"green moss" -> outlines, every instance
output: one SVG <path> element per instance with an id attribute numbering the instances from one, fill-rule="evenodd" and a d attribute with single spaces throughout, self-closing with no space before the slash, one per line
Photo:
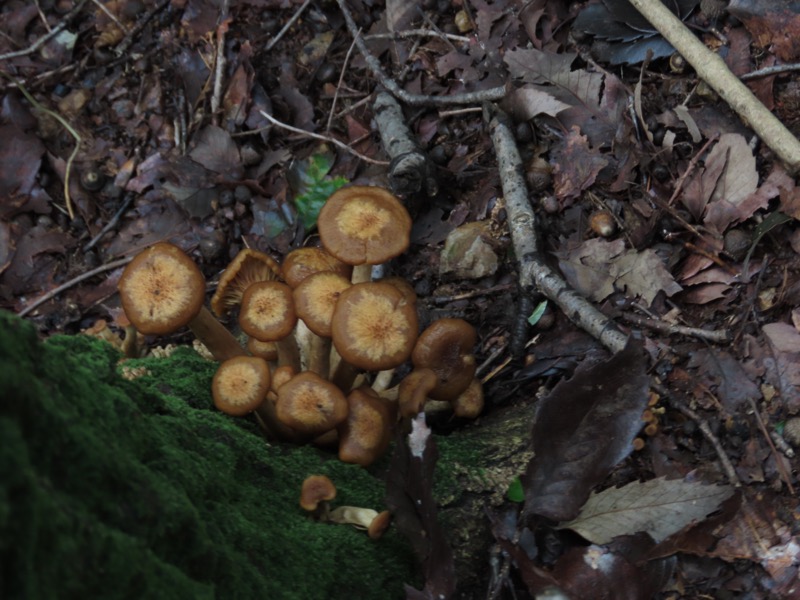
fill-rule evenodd
<path id="1" fill-rule="evenodd" d="M 168 359 L 148 359 L 129 363 L 147 369 L 149 374 L 129 382 L 118 375 L 116 351 L 105 343 L 82 336 L 62 336 L 39 342 L 32 327 L 7 313 L 0 313 L 0 440 L 0 597 L 31 599 L 61 597 L 301 598 L 402 598 L 402 583 L 418 584 L 409 548 L 393 531 L 376 543 L 351 528 L 311 522 L 296 505 L 300 484 L 308 473 L 327 473 L 338 485 L 340 503 L 381 508 L 384 484 L 364 469 L 344 464 L 312 448 L 267 444 L 251 420 L 229 418 L 213 410 L 208 388 L 214 367 L 189 350 L 180 351 Z"/>

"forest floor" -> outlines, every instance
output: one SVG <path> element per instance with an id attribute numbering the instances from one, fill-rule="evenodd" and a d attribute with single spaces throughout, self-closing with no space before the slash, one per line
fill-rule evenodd
<path id="1" fill-rule="evenodd" d="M 289 0 L 10 0 L 0 10 L 0 307 L 29 318 L 43 335 L 104 330 L 116 341 L 125 324 L 116 290 L 123 267 L 137 252 L 162 240 L 177 244 L 197 262 L 213 290 L 227 263 L 245 246 L 280 259 L 293 248 L 318 242 L 314 222 L 325 196 L 343 183 L 390 186 L 402 197 L 413 219 L 410 249 L 385 267 L 413 284 L 423 326 L 440 317 L 464 318 L 478 329 L 476 356 L 485 396 L 484 414 L 474 424 L 451 418 L 433 423 L 436 433 L 453 434 L 539 401 L 531 443 L 537 456 L 522 467 L 509 495 L 473 515 L 486 523 L 495 539 L 479 561 L 482 589 L 469 597 L 524 598 L 555 586 L 574 597 L 645 598 L 800 597 L 800 511 L 797 501 L 800 392 L 800 194 L 791 169 L 670 46 L 638 12 L 623 0 L 583 3 L 548 0 L 293 1 Z M 768 1 L 669 0 L 668 6 L 792 133 L 800 132 L 799 14 Z M 540 262 L 553 269 L 610 324 L 601 326 L 634 339 L 624 350 L 592 330 L 582 305 L 569 311 L 522 275 L 530 268 L 512 202 L 499 129 L 511 132 L 536 220 L 530 232 Z M 392 125 L 382 125 L 375 101 L 395 98 L 421 161 L 407 171 L 388 145 Z M 427 595 L 456 593 L 448 552 L 423 560 Z M 603 508 L 586 504 L 591 491 L 611 490 Z"/>

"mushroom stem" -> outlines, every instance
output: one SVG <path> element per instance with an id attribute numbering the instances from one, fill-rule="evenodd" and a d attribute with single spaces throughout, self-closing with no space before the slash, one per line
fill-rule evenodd
<path id="1" fill-rule="evenodd" d="M 291 334 L 276 342 L 278 353 L 278 366 L 291 366 L 297 372 L 301 372 L 301 361 L 299 348 L 295 335 Z"/>
<path id="2" fill-rule="evenodd" d="M 301 440 L 301 436 L 291 428 L 279 421 L 276 415 L 275 403 L 276 397 L 274 392 L 269 392 L 264 401 L 254 412 L 261 426 L 270 438 L 282 441 L 297 442 Z"/>
<path id="3" fill-rule="evenodd" d="M 351 278 L 351 282 L 354 284 L 372 281 L 372 264 L 363 264 L 354 266 L 353 271 Z"/>
<path id="4" fill-rule="evenodd" d="M 330 379 L 339 389 L 346 393 L 350 391 L 356 378 L 362 371 L 342 358 L 338 363 Z"/>
<path id="5" fill-rule="evenodd" d="M 373 382 L 372 387 L 376 392 L 381 392 L 389 389 L 389 387 L 395 372 L 395 369 L 387 369 L 379 372 L 376 376 Z"/>
<path id="6" fill-rule="evenodd" d="M 198 340 L 205 345 L 217 361 L 221 362 L 239 356 L 248 356 L 247 352 L 229 330 L 220 323 L 207 308 L 202 307 L 198 315 L 187 324 Z"/>
<path id="7" fill-rule="evenodd" d="M 308 357 L 308 370 L 316 373 L 322 377 L 327 379 L 330 373 L 331 339 L 320 336 L 312 333 L 310 340 L 310 345 Z"/>

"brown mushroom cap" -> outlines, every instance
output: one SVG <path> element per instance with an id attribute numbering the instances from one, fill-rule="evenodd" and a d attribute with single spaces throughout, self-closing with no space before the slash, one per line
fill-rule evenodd
<path id="1" fill-rule="evenodd" d="M 392 276 L 379 279 L 383 283 L 388 283 L 396 287 L 406 298 L 411 304 L 416 303 L 417 299 L 417 295 L 413 287 L 405 278 L 397 276 Z"/>
<path id="2" fill-rule="evenodd" d="M 327 502 L 333 500 L 336 496 L 336 488 L 332 481 L 325 475 L 311 475 L 306 478 L 302 485 L 300 497 L 300 506 L 305 510 L 311 512 L 316 510 L 321 502 Z"/>
<path id="3" fill-rule="evenodd" d="M 466 389 L 475 375 L 476 365 L 472 352 L 477 340 L 477 334 L 474 328 L 464 320 L 446 318 L 435 321 L 419 336 L 411 357 L 416 368 L 429 367 L 437 374 L 438 384 L 429 394 L 431 398 L 442 400 L 450 400 L 455 398 Z"/>
<path id="4" fill-rule="evenodd" d="M 388 510 L 384 510 L 375 517 L 370 524 L 367 531 L 370 539 L 375 540 L 379 539 L 385 532 L 388 528 L 391 522 L 392 516 L 391 512 Z"/>
<path id="5" fill-rule="evenodd" d="M 276 367 L 272 375 L 271 391 L 277 393 L 281 386 L 291 380 L 296 374 L 295 369 L 289 365 L 285 365 Z"/>
<path id="6" fill-rule="evenodd" d="M 341 293 L 334 312 L 332 326 L 333 345 L 345 361 L 359 368 L 376 371 L 395 367 L 403 363 L 410 355 L 417 337 L 418 321 L 415 305 L 408 302 L 400 291 L 392 285 L 378 282 L 366 282 L 353 285 Z"/>
<path id="7" fill-rule="evenodd" d="M 253 356 L 257 356 L 267 361 L 276 361 L 278 358 L 278 351 L 276 343 L 271 341 L 265 342 L 251 336 L 248 336 L 248 340 L 246 344 L 246 348 Z"/>
<path id="8" fill-rule="evenodd" d="M 475 377 L 463 393 L 456 398 L 450 401 L 455 416 L 465 418 L 474 419 L 478 417 L 482 411 L 484 406 L 484 395 L 481 381 Z"/>
<path id="9" fill-rule="evenodd" d="M 339 388 L 312 372 L 303 372 L 298 374 L 279 388 L 276 413 L 279 420 L 299 433 L 314 437 L 336 427 L 347 418 L 348 410 L 347 400 Z"/>
<path id="10" fill-rule="evenodd" d="M 333 256 L 351 265 L 379 264 L 399 255 L 409 247 L 412 220 L 407 210 L 396 196 L 383 188 L 371 186 L 352 186 L 338 190 L 327 199 L 320 212 L 318 220 L 318 229 L 323 246 Z"/>
<path id="11" fill-rule="evenodd" d="M 352 272 L 352 266 L 345 263 L 336 258 L 322 248 L 312 247 L 303 247 L 291 251 L 285 256 L 282 266 L 283 278 L 290 287 L 295 288 L 308 276 L 319 272 L 333 272 L 349 279 Z"/>
<path id="12" fill-rule="evenodd" d="M 331 272 L 319 272 L 309 276 L 300 283 L 293 291 L 294 302 L 297 315 L 308 327 L 311 331 L 318 335 L 327 337 L 331 337 L 331 325 L 335 307 L 341 293 L 352 285 L 348 279 L 337 273 Z"/>
<path id="13" fill-rule="evenodd" d="M 212 380 L 212 394 L 215 405 L 219 410 L 233 416 L 243 416 L 256 409 L 264 401 L 270 385 L 270 373 L 268 365 L 263 359 L 256 357 L 246 357 L 240 356 L 222 362 Z"/>
<path id="14" fill-rule="evenodd" d="M 213 311 L 217 316 L 221 316 L 240 303 L 245 290 L 253 283 L 278 279 L 281 277 L 281 267 L 269 256 L 261 252 L 251 249 L 242 249 L 221 275 L 217 288 L 211 300 L 210 304 Z"/>
<path id="15" fill-rule="evenodd" d="M 430 393 L 436 386 L 438 382 L 438 378 L 433 370 L 429 368 L 415 368 L 398 384 L 398 404 L 400 415 L 405 418 L 411 418 L 415 416 L 423 410 L 427 399 Z"/>
<path id="16" fill-rule="evenodd" d="M 163 242 L 154 245 L 141 252 L 127 265 L 119 281 L 118 287 L 122 306 L 128 318 L 138 331 L 144 334 L 164 335 L 185 326 L 201 312 L 205 294 L 205 281 L 198 267 L 179 247 Z"/>
<path id="17" fill-rule="evenodd" d="M 249 335 L 262 341 L 276 341 L 284 338 L 291 333 L 297 321 L 291 289 L 288 285 L 277 281 L 265 281 L 252 284 L 248 287 L 243 296 L 239 316 L 239 323 L 243 331 Z"/>
<path id="18" fill-rule="evenodd" d="M 370 387 L 360 387 L 350 392 L 347 398 L 349 412 L 346 420 L 337 428 L 339 432 L 339 447 L 338 456 L 341 461 L 366 466 L 370 465 L 383 455 L 389 445 L 391 427 L 395 419 L 394 411 L 391 404 L 380 397 Z"/>

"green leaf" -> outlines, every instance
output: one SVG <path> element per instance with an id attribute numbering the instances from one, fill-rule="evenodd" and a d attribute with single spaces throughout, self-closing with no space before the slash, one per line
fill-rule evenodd
<path id="1" fill-rule="evenodd" d="M 538 304 L 536 308 L 533 312 L 528 318 L 528 323 L 532 326 L 536 325 L 544 313 L 547 306 L 547 299 Z"/>
<path id="2" fill-rule="evenodd" d="M 334 154 L 323 144 L 316 153 L 305 160 L 295 162 L 287 175 L 290 183 L 295 192 L 294 202 L 299 219 L 307 231 L 315 226 L 320 210 L 329 196 L 348 182 L 346 178 L 342 177 L 327 178 L 333 164 Z"/>
<path id="3" fill-rule="evenodd" d="M 519 475 L 511 482 L 507 491 L 507 498 L 511 501 L 520 503 L 525 500 L 523 487 Z"/>

